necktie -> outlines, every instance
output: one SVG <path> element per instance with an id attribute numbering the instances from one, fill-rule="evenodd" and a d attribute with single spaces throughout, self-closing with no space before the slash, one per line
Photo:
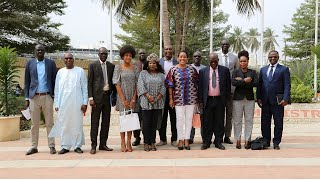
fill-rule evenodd
<path id="1" fill-rule="evenodd" d="M 225 54 L 225 66 L 228 67 L 229 67 L 228 58 L 227 54 Z"/>
<path id="2" fill-rule="evenodd" d="M 104 81 L 105 85 L 106 83 L 106 78 L 107 80 L 106 75 L 106 64 L 104 63 L 102 63 L 102 68 Z"/>
<path id="3" fill-rule="evenodd" d="M 275 66 L 272 65 L 270 70 L 268 76 L 269 81 L 271 81 L 273 76 L 273 67 Z"/>
<path id="4" fill-rule="evenodd" d="M 215 69 L 212 74 L 212 87 L 215 88 L 216 88 L 216 74 Z"/>

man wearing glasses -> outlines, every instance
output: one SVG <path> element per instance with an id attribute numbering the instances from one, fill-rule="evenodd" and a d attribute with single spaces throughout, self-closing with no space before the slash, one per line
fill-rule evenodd
<path id="1" fill-rule="evenodd" d="M 43 112 L 45 119 L 47 134 L 49 134 L 54 124 L 53 117 L 53 100 L 55 84 L 55 81 L 57 70 L 55 62 L 51 60 L 44 57 L 45 49 L 43 45 L 39 44 L 35 46 L 35 58 L 31 60 L 26 63 L 25 76 L 25 93 L 26 107 L 30 107 L 31 121 L 32 121 L 31 132 L 32 148 L 25 155 L 30 155 L 38 152 L 39 128 L 40 119 L 40 115 L 41 111 Z M 54 138 L 48 138 L 48 142 L 50 150 L 50 154 L 56 154 L 55 143 Z"/>
<path id="2" fill-rule="evenodd" d="M 195 53 L 194 51 L 193 58 L 193 62 L 192 66 L 197 70 L 198 74 L 201 69 L 206 67 L 205 65 L 201 64 L 201 62 L 202 58 L 201 53 L 200 51 L 196 51 Z M 194 140 L 195 132 L 195 128 L 192 127 L 191 133 L 190 135 L 189 144 L 193 144 Z M 203 130 L 201 125 L 201 132 L 202 142 L 203 140 Z M 201 118 L 202 120 L 202 117 Z"/>
<path id="3" fill-rule="evenodd" d="M 90 132 L 91 142 L 91 149 L 90 153 L 95 154 L 96 152 L 98 131 L 101 112 L 102 114 L 102 119 L 101 121 L 99 150 L 110 151 L 114 150 L 107 146 L 108 132 L 109 134 L 110 118 L 111 109 L 110 96 L 111 94 L 115 93 L 115 87 L 112 82 L 113 72 L 115 66 L 111 63 L 107 61 L 108 51 L 105 47 L 100 47 L 98 55 L 100 60 L 95 61 L 89 65 L 88 72 L 88 91 L 89 103 L 92 108 L 91 119 L 91 128 Z"/>
<path id="4" fill-rule="evenodd" d="M 172 135 L 171 136 L 171 145 L 176 146 L 177 146 L 177 134 L 176 121 L 176 117 L 175 108 L 171 108 L 169 105 L 169 91 L 167 88 L 166 93 L 166 97 L 164 110 L 162 120 L 161 127 L 159 130 L 160 142 L 156 145 L 159 146 L 166 145 L 167 143 L 166 130 L 167 128 L 167 124 L 168 110 L 170 115 L 171 131 Z M 159 64 L 163 67 L 166 77 L 171 67 L 172 67 L 178 64 L 177 60 L 173 57 L 173 50 L 171 46 L 165 46 L 165 57 L 161 58 Z"/>

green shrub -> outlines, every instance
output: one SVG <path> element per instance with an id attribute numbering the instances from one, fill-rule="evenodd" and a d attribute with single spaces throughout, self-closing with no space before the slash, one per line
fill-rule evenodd
<path id="1" fill-rule="evenodd" d="M 313 94 L 314 96 L 312 88 L 310 86 L 306 86 L 303 84 L 293 84 L 292 82 L 291 89 L 291 99 L 292 103 L 308 103 L 312 102 Z"/>

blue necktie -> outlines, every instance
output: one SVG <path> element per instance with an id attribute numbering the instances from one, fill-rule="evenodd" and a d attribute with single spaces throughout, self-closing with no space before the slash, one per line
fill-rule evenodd
<path id="1" fill-rule="evenodd" d="M 273 76 L 273 67 L 275 66 L 271 66 L 271 68 L 269 72 L 268 77 L 269 81 L 271 81 Z"/>

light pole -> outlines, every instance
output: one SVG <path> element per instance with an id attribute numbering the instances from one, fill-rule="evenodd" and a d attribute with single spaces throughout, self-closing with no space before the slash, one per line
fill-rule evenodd
<path id="1" fill-rule="evenodd" d="M 159 46 L 160 47 L 159 50 L 159 58 L 162 58 L 162 34 L 163 30 L 162 27 L 163 29 L 162 23 L 163 25 L 163 0 L 160 0 L 160 31 L 159 35 L 160 39 Z"/>
<path id="2" fill-rule="evenodd" d="M 113 37 L 112 26 L 112 1 L 110 0 L 110 10 L 109 8 L 110 12 L 110 61 L 112 64 L 113 60 L 113 50 L 112 46 L 113 42 L 112 37 Z"/>
<path id="3" fill-rule="evenodd" d="M 214 0 L 211 0 L 211 6 L 210 21 L 210 48 L 209 52 L 212 53 L 213 51 L 213 12 L 214 4 Z"/>
<path id="4" fill-rule="evenodd" d="M 261 67 L 263 66 L 265 61 L 264 58 L 263 46 L 264 42 L 264 0 L 260 0 L 261 12 L 261 30 L 260 45 L 260 53 L 261 63 Z"/>
<path id="5" fill-rule="evenodd" d="M 318 55 L 314 54 L 314 98 L 316 102 L 318 100 L 317 93 L 317 56 Z M 315 17 L 315 46 L 317 46 L 318 42 L 318 0 L 316 0 L 316 4 Z"/>

